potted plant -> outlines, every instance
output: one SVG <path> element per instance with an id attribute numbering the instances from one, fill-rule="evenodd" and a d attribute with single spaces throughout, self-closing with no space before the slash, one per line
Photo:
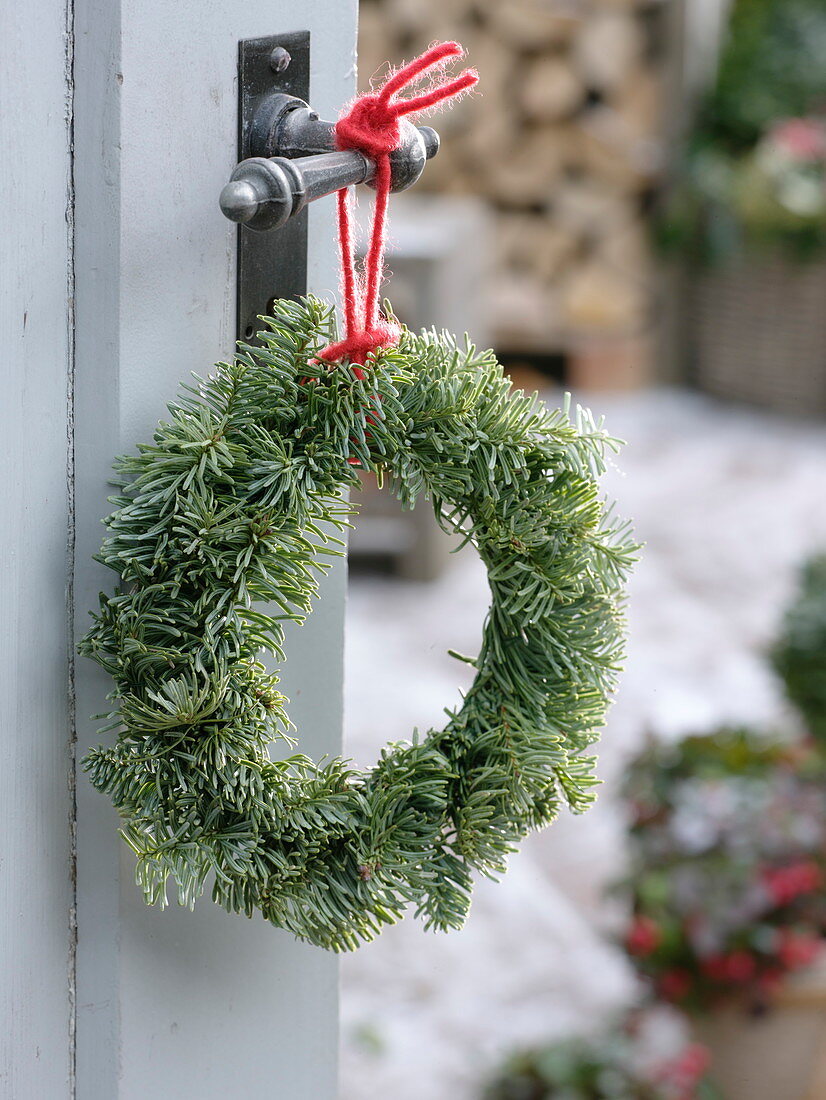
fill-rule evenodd
<path id="1" fill-rule="evenodd" d="M 716 79 L 701 104 L 687 141 L 676 187 L 669 188 L 658 223 L 660 241 L 686 258 L 690 273 L 687 307 L 690 367 L 701 387 L 722 396 L 751 401 L 791 412 L 826 413 L 826 252 L 826 65 L 826 8 L 821 0 L 734 0 Z"/>
<path id="2" fill-rule="evenodd" d="M 771 739 L 746 730 L 724 730 L 671 745 L 652 745 L 630 766 L 625 787 L 630 809 L 630 870 L 625 884 L 634 913 L 623 945 L 654 995 L 694 1015 L 698 1033 L 713 1053 L 716 1078 L 730 1100 L 803 1100 L 816 1069 L 817 1046 L 826 1033 L 826 990 L 820 970 L 826 918 L 826 809 L 819 758 L 810 748 Z"/>

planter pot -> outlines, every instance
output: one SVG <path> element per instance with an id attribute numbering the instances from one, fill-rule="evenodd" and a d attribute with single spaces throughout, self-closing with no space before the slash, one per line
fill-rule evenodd
<path id="1" fill-rule="evenodd" d="M 692 360 L 693 375 L 701 389 L 725 398 L 748 402 L 788 413 L 817 416 L 826 414 L 826 261 L 797 263 L 781 257 L 758 256 L 732 261 L 719 268 L 694 273 L 691 296 Z"/>
<path id="2" fill-rule="evenodd" d="M 711 1076 L 727 1100 L 826 1100 L 826 949 L 814 966 L 788 980 L 778 995 L 772 1011 L 756 1018 L 735 1005 L 712 1012 L 695 1023 L 697 1038 L 707 1046 L 712 1056 Z"/>

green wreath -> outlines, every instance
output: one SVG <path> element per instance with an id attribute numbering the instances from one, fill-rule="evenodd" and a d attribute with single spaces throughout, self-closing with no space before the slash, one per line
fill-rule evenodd
<path id="1" fill-rule="evenodd" d="M 460 927 L 469 908 L 473 871 L 497 875 L 518 839 L 553 820 L 562 802 L 579 811 L 592 800 L 592 761 L 586 752 L 603 720 L 622 651 L 621 590 L 634 551 L 626 529 L 613 521 L 597 491 L 605 450 L 614 444 L 584 413 L 576 421 L 511 388 L 494 357 L 441 335 L 404 332 L 397 347 L 370 355 L 366 371 L 313 360 L 333 336 L 332 308 L 310 297 L 298 303 L 279 302 L 258 347 L 240 344 L 235 359 L 183 393 L 149 445 L 117 462 L 119 488 L 100 559 L 122 577 L 118 593 L 106 596 L 80 649 L 114 676 L 116 745 L 92 750 L 83 762 L 96 788 L 109 795 L 123 818 L 122 836 L 137 855 L 137 878 L 149 903 L 165 903 L 167 880 L 175 880 L 180 903 L 192 906 L 212 873 L 212 899 L 230 911 L 255 912 L 303 939 L 333 950 L 352 949 L 398 919 L 412 903 L 430 928 Z M 354 510 L 345 501 L 360 468 L 388 476 L 404 506 L 428 497 L 442 526 L 474 542 L 487 568 L 492 598 L 472 686 L 444 729 L 409 743 L 389 744 L 372 771 L 359 772 L 341 758 L 317 763 L 302 754 L 270 760 L 267 747 L 275 740 L 294 744 L 278 680 L 259 660 L 263 650 L 284 658 L 282 620 L 306 617 L 328 554 L 343 554 L 342 532 Z"/>

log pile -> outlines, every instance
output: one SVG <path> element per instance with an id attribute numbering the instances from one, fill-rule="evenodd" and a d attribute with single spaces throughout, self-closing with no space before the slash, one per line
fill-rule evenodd
<path id="1" fill-rule="evenodd" d="M 361 0 L 359 63 L 362 87 L 386 74 L 386 58 L 407 59 L 436 39 L 458 38 L 481 75 L 480 94 L 464 100 L 437 119 L 443 147 L 422 178 L 421 188 L 444 193 L 481 195 L 495 211 L 496 261 L 491 300 L 497 344 L 502 351 L 544 354 L 573 351 L 587 343 L 590 363 L 597 348 L 624 342 L 621 360 L 628 359 L 628 340 L 635 341 L 650 324 L 652 289 L 643 207 L 660 168 L 661 57 L 657 56 L 666 0 Z"/>

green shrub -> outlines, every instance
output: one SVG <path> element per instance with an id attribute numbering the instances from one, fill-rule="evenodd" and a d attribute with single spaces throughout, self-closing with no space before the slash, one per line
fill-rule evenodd
<path id="1" fill-rule="evenodd" d="M 697 137 L 733 154 L 750 150 L 774 120 L 822 111 L 826 97 L 826 4 L 821 0 L 734 0 L 727 37 L 721 53 L 716 81 L 704 103 L 697 131 Z"/>
<path id="2" fill-rule="evenodd" d="M 655 995 L 686 1010 L 702 1012 L 728 999 L 759 1009 L 767 1005 L 786 973 L 812 963 L 826 928 L 826 900 L 822 890 L 826 875 L 826 813 L 820 772 L 806 747 L 784 744 L 748 730 L 721 730 L 674 744 L 653 744 L 631 764 L 624 786 L 631 818 L 629 873 L 620 887 L 630 898 L 634 915 L 623 943 L 633 964 Z"/>
<path id="3" fill-rule="evenodd" d="M 656 220 L 655 235 L 663 251 L 680 251 L 702 262 L 717 261 L 754 249 L 786 252 L 801 260 L 822 254 L 826 246 L 826 63 L 826 2 L 822 0 L 735 0 L 715 79 L 702 101 L 686 144 L 681 168 Z"/>
<path id="4" fill-rule="evenodd" d="M 683 1041 L 667 1050 L 651 1050 L 650 1035 L 647 1042 L 640 1033 L 641 1018 L 632 1012 L 621 1024 L 591 1038 L 572 1037 L 513 1054 L 502 1066 L 483 1094 L 483 1100 L 719 1100 L 719 1096 L 706 1075 L 709 1062 L 708 1052 L 700 1044 Z"/>
<path id="5" fill-rule="evenodd" d="M 774 666 L 784 682 L 788 697 L 801 711 L 809 732 L 826 747 L 826 554 L 810 560 L 803 568 L 797 596 L 786 614 L 782 633 L 773 653 Z"/>

